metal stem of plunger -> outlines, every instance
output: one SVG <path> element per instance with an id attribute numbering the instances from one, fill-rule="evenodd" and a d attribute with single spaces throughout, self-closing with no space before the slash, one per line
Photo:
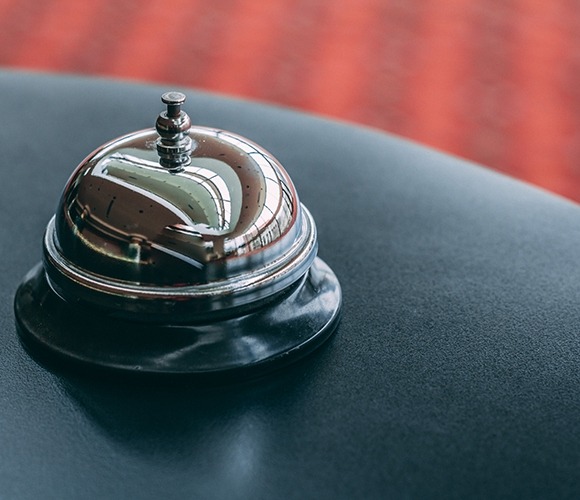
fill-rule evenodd
<path id="1" fill-rule="evenodd" d="M 185 112 L 181 110 L 181 105 L 186 101 L 186 96 L 179 92 L 168 92 L 162 95 L 162 102 L 167 105 L 167 110 L 160 113 L 156 122 L 156 129 L 160 136 L 156 143 L 158 153 L 160 158 L 159 164 L 172 172 L 179 172 L 191 162 L 191 152 L 194 144 L 189 136 L 189 131 L 191 127 L 191 121 L 189 117 Z"/>

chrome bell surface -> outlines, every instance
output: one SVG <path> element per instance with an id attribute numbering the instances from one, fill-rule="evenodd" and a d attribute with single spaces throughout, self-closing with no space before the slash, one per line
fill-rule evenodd
<path id="1" fill-rule="evenodd" d="M 191 125 L 190 117 L 181 109 L 186 97 L 182 93 L 168 92 L 161 97 L 167 109 L 159 114 L 155 128 L 132 133 L 114 140 L 97 149 L 80 164 L 70 178 L 44 235 L 44 263 L 31 271 L 17 292 L 15 306 L 20 335 L 26 346 L 44 348 L 63 357 L 106 368 L 159 373 L 210 374 L 243 371 L 250 372 L 284 363 L 310 351 L 330 335 L 337 323 L 341 300 L 340 286 L 334 274 L 317 256 L 316 226 L 310 213 L 300 202 L 292 181 L 280 163 L 260 146 L 232 132 Z"/>

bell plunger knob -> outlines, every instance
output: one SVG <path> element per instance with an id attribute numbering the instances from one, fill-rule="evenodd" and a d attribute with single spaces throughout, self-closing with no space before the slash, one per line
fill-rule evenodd
<path id="1" fill-rule="evenodd" d="M 167 109 L 159 114 L 156 123 L 156 129 L 159 135 L 156 143 L 157 149 L 160 159 L 159 164 L 172 172 L 178 172 L 191 163 L 191 152 L 193 148 L 193 142 L 189 136 L 189 132 L 191 127 L 191 122 L 190 117 L 180 108 L 186 99 L 185 95 L 179 92 L 172 91 L 162 95 L 162 102 L 167 105 Z"/>

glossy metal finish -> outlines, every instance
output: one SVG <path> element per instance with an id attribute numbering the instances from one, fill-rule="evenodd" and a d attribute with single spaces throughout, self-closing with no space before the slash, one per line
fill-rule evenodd
<path id="1" fill-rule="evenodd" d="M 81 162 L 66 185 L 57 210 L 44 235 L 44 268 L 37 268 L 26 278 L 16 297 L 16 313 L 25 344 L 43 346 L 56 353 L 104 367 L 146 371 L 196 374 L 237 370 L 264 364 L 310 350 L 304 346 L 316 346 L 332 332 L 338 317 L 341 302 L 340 285 L 331 270 L 318 259 L 315 220 L 301 203 L 288 174 L 273 156 L 251 141 L 228 131 L 194 126 L 181 108 L 186 96 L 172 91 L 161 98 L 168 108 L 157 117 L 156 128 L 129 134 L 102 146 Z"/>
<path id="2" fill-rule="evenodd" d="M 316 228 L 311 216 L 300 204 L 293 184 L 281 165 L 268 153 L 245 138 L 220 130 L 192 126 L 188 133 L 193 145 L 188 164 L 167 168 L 159 164 L 158 150 L 161 139 L 154 130 L 147 130 L 122 137 L 98 149 L 79 166 L 67 184 L 54 220 L 49 224 L 45 237 L 45 262 L 51 284 L 59 294 L 129 315 L 165 316 L 206 314 L 246 305 L 278 293 L 306 273 L 316 254 Z"/>

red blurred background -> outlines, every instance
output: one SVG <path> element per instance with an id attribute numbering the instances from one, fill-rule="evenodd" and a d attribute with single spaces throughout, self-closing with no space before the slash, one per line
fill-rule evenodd
<path id="1" fill-rule="evenodd" d="M 481 163 L 580 202 L 580 3 L 576 0 L 174 0 L 165 2 L 145 0 L 0 0 L 0 66 L 113 77 L 194 87 L 281 104 L 377 127 Z"/>

